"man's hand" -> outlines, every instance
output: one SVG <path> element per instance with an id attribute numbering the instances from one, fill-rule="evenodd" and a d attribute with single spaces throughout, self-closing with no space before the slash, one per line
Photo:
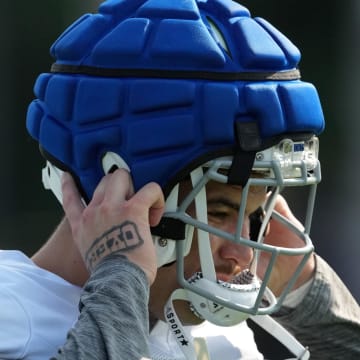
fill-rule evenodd
<path id="1" fill-rule="evenodd" d="M 142 268 L 146 274 L 151 285 L 154 281 L 157 270 L 156 254 L 149 228 L 158 224 L 164 211 L 164 198 L 160 187 L 155 183 L 148 183 L 136 193 L 134 193 L 131 179 L 129 173 L 123 169 L 118 169 L 114 173 L 108 174 L 103 178 L 97 187 L 90 203 L 85 207 L 74 182 L 71 176 L 67 172 L 62 176 L 63 208 L 70 224 L 74 241 L 78 247 L 88 269 L 90 273 L 98 263 L 111 254 L 120 253 Z"/>
<path id="2" fill-rule="evenodd" d="M 297 267 L 304 256 L 297 256 L 279 255 L 275 264 L 273 272 L 269 282 L 269 286 L 275 295 L 279 296 L 289 281 Z M 304 247 L 304 241 L 288 228 L 284 225 L 274 219 L 271 219 L 268 233 L 265 238 L 265 243 L 281 247 L 296 248 Z M 291 211 L 285 199 L 280 195 L 279 195 L 276 203 L 275 210 L 286 218 L 298 228 L 303 230 L 303 225 L 298 221 Z M 313 276 L 315 268 L 314 256 L 311 255 L 296 282 L 294 288 L 301 286 Z M 270 255 L 264 252 L 261 253 L 259 264 L 259 274 L 262 278 L 269 262 Z"/>

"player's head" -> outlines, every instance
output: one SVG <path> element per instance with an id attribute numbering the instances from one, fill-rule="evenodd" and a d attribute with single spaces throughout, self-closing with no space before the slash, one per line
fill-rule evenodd
<path id="1" fill-rule="evenodd" d="M 256 253 L 267 250 L 274 260 L 279 253 L 309 255 L 313 247 L 308 236 L 311 210 L 303 233 L 288 224 L 305 241 L 302 249 L 279 248 L 262 244 L 269 217 L 279 218 L 273 210 L 277 194 L 285 187 L 308 186 L 314 189 L 320 178 L 320 169 L 317 157 L 317 136 L 323 129 L 324 123 L 320 102 L 314 85 L 301 81 L 297 67 L 301 56 L 298 49 L 283 35 L 264 19 L 251 17 L 247 9 L 235 2 L 222 0 L 174 0 L 166 2 L 159 0 L 109 0 L 101 3 L 98 14 L 86 14 L 68 28 L 52 46 L 51 53 L 55 60 L 50 72 L 39 75 L 35 87 L 36 98 L 29 107 L 27 121 L 28 132 L 38 141 L 48 164 L 43 174 L 46 183 L 61 200 L 56 174 L 61 168 L 73 175 L 85 200 L 89 200 L 103 175 L 115 167 L 125 167 L 130 171 L 136 190 L 150 181 L 160 183 L 166 198 L 166 212 L 159 226 L 153 230 L 160 267 L 176 260 L 178 264 L 178 281 L 185 290 L 183 294 L 193 305 L 194 312 L 216 323 L 230 325 L 251 314 L 272 312 L 277 306 L 274 297 L 266 288 L 271 272 L 271 264 L 262 282 L 256 278 L 256 255 L 250 267 L 230 283 L 217 280 L 209 240 L 214 235 L 249 248 Z M 217 183 L 231 185 L 242 189 L 236 229 L 226 232 L 208 220 L 206 185 Z M 253 216 L 258 220 L 264 216 L 263 225 L 258 221 L 258 229 L 251 232 L 251 239 L 244 235 L 243 227 L 247 220 L 246 203 L 255 185 L 270 192 Z M 199 243 L 200 272 L 189 280 L 184 274 L 183 261 L 189 251 L 194 235 Z M 312 189 L 308 209 L 312 209 L 314 193 Z"/>

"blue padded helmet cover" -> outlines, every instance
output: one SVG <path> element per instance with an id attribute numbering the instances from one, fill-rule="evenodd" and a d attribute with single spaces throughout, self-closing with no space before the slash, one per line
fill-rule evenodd
<path id="1" fill-rule="evenodd" d="M 252 18 L 248 10 L 238 3 L 228 0 L 107 0 L 100 5 L 98 13 L 84 15 L 68 28 L 51 46 L 51 54 L 55 60 L 51 72 L 39 75 L 34 88 L 36 99 L 30 104 L 27 115 L 27 128 L 31 136 L 38 141 L 45 156 L 58 165 L 74 174 L 87 198 L 91 198 L 93 192 L 104 173 L 101 160 L 107 151 L 118 153 L 129 165 L 136 190 L 149 181 L 157 181 L 165 190 L 178 174 L 212 157 L 231 154 L 235 151 L 256 151 L 273 144 L 286 136 L 301 137 L 320 133 L 324 127 L 323 115 L 317 91 L 312 84 L 301 81 L 297 67 L 300 60 L 300 52 L 288 39 L 264 19 Z"/>

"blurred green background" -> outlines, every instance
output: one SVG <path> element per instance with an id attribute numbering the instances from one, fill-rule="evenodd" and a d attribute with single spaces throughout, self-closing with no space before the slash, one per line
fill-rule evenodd
<path id="1" fill-rule="evenodd" d="M 319 92 L 326 118 L 326 129 L 320 138 L 320 157 L 322 165 L 323 180 L 319 187 L 312 229 L 312 237 L 318 252 L 334 267 L 359 301 L 360 289 L 358 278 L 360 249 L 360 212 L 359 169 L 360 144 L 358 140 L 360 133 L 359 112 L 360 56 L 359 42 L 360 34 L 360 0 L 341 2 L 333 0 L 303 1 L 275 0 L 245 0 L 239 2 L 249 8 L 253 16 L 264 17 L 285 34 L 301 49 L 302 59 L 300 66 L 303 80 L 314 83 Z M 0 34 L 1 54 L 0 58 L 1 80 L 0 112 L 1 122 L 0 140 L 1 144 L 0 211 L 1 249 L 20 249 L 30 255 L 44 242 L 62 216 L 62 210 L 51 193 L 43 190 L 41 182 L 41 169 L 44 164 L 35 142 L 30 139 L 25 130 L 25 119 L 27 107 L 33 98 L 33 84 L 39 73 L 48 71 L 52 62 L 49 52 L 49 47 L 62 31 L 84 12 L 95 12 L 99 1 L 92 0 L 39 0 L 35 2 L 3 0 L 0 16 Z M 296 212 L 301 211 L 301 196 L 296 201 Z"/>

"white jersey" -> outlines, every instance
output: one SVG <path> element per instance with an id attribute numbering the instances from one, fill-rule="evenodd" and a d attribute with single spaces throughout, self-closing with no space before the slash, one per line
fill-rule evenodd
<path id="1" fill-rule="evenodd" d="M 0 251 L 0 359 L 48 360 L 50 356 L 54 355 L 59 347 L 65 343 L 67 333 L 77 319 L 79 313 L 78 308 L 81 290 L 82 289 L 69 283 L 58 276 L 37 266 L 25 255 L 18 251 Z"/>
<path id="2" fill-rule="evenodd" d="M 245 321 L 237 325 L 229 327 L 220 327 L 206 321 L 200 325 L 194 326 L 184 326 L 184 330 L 194 338 L 200 337 L 205 339 L 209 355 L 211 360 L 223 359 L 230 360 L 260 360 L 264 359 L 263 355 L 258 351 L 254 338 L 252 330 L 247 325 Z M 152 360 L 186 360 L 175 339 L 172 332 L 165 322 L 159 321 L 152 330 L 150 334 L 150 352 Z"/>

